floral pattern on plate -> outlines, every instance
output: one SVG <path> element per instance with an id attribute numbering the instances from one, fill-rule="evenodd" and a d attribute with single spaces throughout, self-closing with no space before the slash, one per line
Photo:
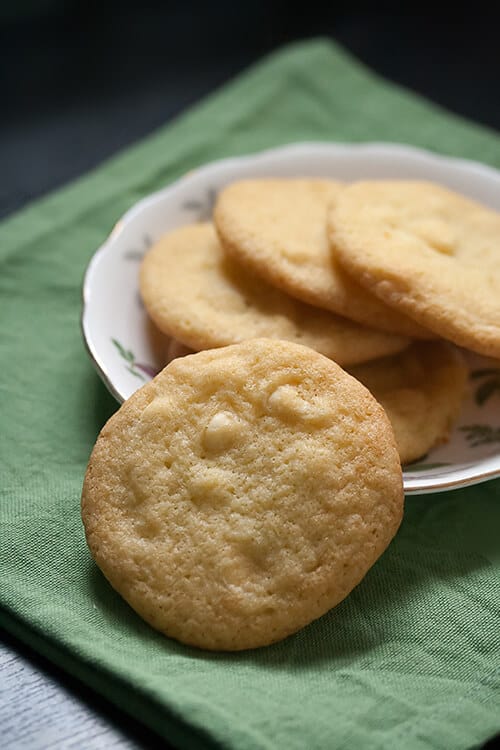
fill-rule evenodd
<path id="1" fill-rule="evenodd" d="M 196 169 L 172 185 L 142 200 L 119 221 L 109 238 L 91 260 L 84 280 L 83 295 L 82 331 L 89 354 L 99 374 L 118 401 L 123 401 L 164 367 L 167 361 L 168 340 L 154 329 L 140 301 L 138 282 L 138 265 L 147 249 L 167 231 L 190 222 L 210 220 L 217 192 L 230 182 L 239 179 L 272 176 L 286 177 L 301 176 L 331 177 L 345 181 L 375 178 L 428 179 L 448 186 L 500 211 L 500 173 L 486 166 L 462 160 L 448 158 L 410 147 L 396 144 L 348 144 L 304 143 L 291 145 L 249 156 L 224 160 Z M 442 491 L 500 476 L 500 363 L 468 354 L 471 369 L 469 394 L 448 442 L 435 448 L 428 455 L 403 469 L 406 494 Z"/>

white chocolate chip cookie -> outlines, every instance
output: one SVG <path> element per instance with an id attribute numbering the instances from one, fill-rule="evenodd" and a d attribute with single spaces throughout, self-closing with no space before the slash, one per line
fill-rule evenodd
<path id="1" fill-rule="evenodd" d="M 329 230 L 333 253 L 349 273 L 384 302 L 446 339 L 487 356 L 500 358 L 500 214 L 438 185 L 424 182 L 375 182 L 361 182 L 345 189 L 330 212 Z"/>
<path id="2" fill-rule="evenodd" d="M 350 373 L 366 386 L 385 410 L 393 427 L 402 463 L 407 463 L 422 457 L 433 447 L 448 440 L 451 427 L 461 408 L 467 384 L 467 369 L 464 358 L 458 350 L 443 342 L 417 342 L 404 352 L 349 369 Z"/>
<path id="3" fill-rule="evenodd" d="M 220 193 L 214 212 L 214 222 L 225 251 L 270 284 L 299 299 L 374 328 L 416 338 L 432 338 L 431 334 L 404 316 L 384 304 L 349 277 L 332 257 L 327 236 L 327 214 L 329 206 L 335 204 L 343 189 L 342 185 L 331 180 L 309 179 L 261 179 L 235 182 Z"/>
<path id="4" fill-rule="evenodd" d="M 392 430 L 383 409 L 362 385 L 330 360 L 305 347 L 282 341 L 258 339 L 177 359 L 129 399 L 103 428 L 90 458 L 82 493 L 82 516 L 91 553 L 111 584 L 146 621 L 168 636 L 202 648 L 238 650 L 262 646 L 286 637 L 334 607 L 355 587 L 386 548 L 400 524 L 403 507 L 402 473 Z"/>
<path id="5" fill-rule="evenodd" d="M 290 340 L 307 345 L 341 364 L 354 364 L 405 349 L 409 342 L 406 338 L 378 331 L 305 304 L 270 286 L 223 254 L 212 225 L 200 224 L 180 228 L 162 238 L 147 254 L 141 267 L 140 280 L 141 293 L 149 315 L 161 330 L 195 350 L 218 347 L 257 337 L 266 337 Z"/>

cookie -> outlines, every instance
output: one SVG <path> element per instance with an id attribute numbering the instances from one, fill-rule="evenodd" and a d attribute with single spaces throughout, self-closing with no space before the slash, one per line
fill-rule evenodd
<path id="1" fill-rule="evenodd" d="M 385 302 L 441 336 L 459 345 L 488 356 L 500 358 L 500 214 L 435 184 L 423 182 L 388 181 L 359 183 L 345 189 L 329 215 L 331 241 L 336 255 L 345 268 L 371 292 Z"/>
<path id="2" fill-rule="evenodd" d="M 407 339 L 368 328 L 305 304 L 265 284 L 262 280 L 224 256 L 212 225 L 201 224 L 178 229 L 163 238 L 147 254 L 140 270 L 140 289 L 147 311 L 159 328 L 187 346 L 197 350 L 218 347 L 261 336 L 296 341 L 312 348 L 342 364 L 356 363 L 401 350 L 409 344 Z"/>
<path id="3" fill-rule="evenodd" d="M 393 428 L 401 460 L 405 464 L 420 458 L 436 445 L 447 441 L 452 426 L 461 408 L 466 389 L 468 371 L 464 358 L 458 350 L 444 342 L 416 342 L 403 353 L 349 369 L 350 373 L 366 386 L 385 410 Z"/>
<path id="4" fill-rule="evenodd" d="M 177 359 L 127 400 L 101 431 L 89 462 L 82 493 L 82 513 L 89 549 L 109 582 L 148 623 L 171 638 L 206 649 L 237 650 L 266 645 L 290 635 L 339 603 L 359 582 L 388 545 L 400 524 L 403 507 L 402 473 L 393 433 L 384 411 L 364 387 L 332 361 L 303 346 L 282 341 L 258 339 Z"/>
<path id="5" fill-rule="evenodd" d="M 429 338 L 430 334 L 402 315 L 385 306 L 353 280 L 333 261 L 329 246 L 326 225 L 328 206 L 336 201 L 343 188 L 340 183 L 328 180 L 310 179 L 260 179 L 234 183 L 220 193 L 214 212 L 214 221 L 225 251 L 239 262 L 274 286 L 309 304 L 326 309 L 366 325 L 406 336 Z"/>

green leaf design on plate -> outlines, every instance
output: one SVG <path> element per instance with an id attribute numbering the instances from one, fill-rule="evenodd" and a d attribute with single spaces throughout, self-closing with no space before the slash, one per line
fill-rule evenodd
<path id="1" fill-rule="evenodd" d="M 420 463 L 419 463 L 404 465 L 403 470 L 408 472 L 417 471 L 417 472 L 439 468 L 447 467 L 451 465 L 449 462 Z"/>
<path id="2" fill-rule="evenodd" d="M 130 373 L 144 382 L 150 378 L 152 378 L 158 373 L 158 369 L 148 364 L 137 362 L 134 354 L 131 350 L 127 349 L 115 338 L 110 338 L 113 344 L 126 364 L 126 368 Z"/>
<path id="3" fill-rule="evenodd" d="M 133 366 L 127 366 L 127 368 L 126 368 L 129 372 L 143 381 L 145 381 L 145 377 L 142 374 L 142 373 L 135 369 L 134 368 Z"/>
<path id="4" fill-rule="evenodd" d="M 186 210 L 192 210 L 194 211 L 199 210 L 203 208 L 203 206 L 202 202 L 194 200 L 188 200 L 182 204 L 182 207 Z"/>
<path id="5" fill-rule="evenodd" d="M 491 396 L 497 391 L 500 392 L 500 382 L 496 379 L 490 379 L 483 382 L 477 389 L 475 393 L 475 400 L 478 405 L 481 406 L 488 401 Z"/>
<path id="6" fill-rule="evenodd" d="M 113 338 L 111 340 L 114 345 L 115 346 L 122 357 L 125 358 L 125 350 L 120 343 L 120 342 Z"/>
<path id="7" fill-rule="evenodd" d="M 197 220 L 199 222 L 208 221 L 212 216 L 213 209 L 217 198 L 217 191 L 213 188 L 209 188 L 206 192 L 205 197 L 199 200 L 193 199 L 185 201 L 182 205 L 183 210 L 192 211 L 198 213 Z"/>
<path id="8" fill-rule="evenodd" d="M 500 427 L 496 428 L 490 425 L 484 424 L 474 424 L 472 425 L 465 425 L 459 428 L 463 432 L 466 434 L 466 438 L 472 448 L 482 445 L 497 443 L 500 443 Z"/>
<path id="9" fill-rule="evenodd" d="M 133 352 L 124 348 L 117 339 L 111 338 L 112 342 L 118 350 L 120 354 L 120 356 L 128 362 L 133 363 L 135 358 Z"/>
<path id="10" fill-rule="evenodd" d="M 128 261 L 141 261 L 143 258 L 146 252 L 151 246 L 153 243 L 152 239 L 149 234 L 144 234 L 142 238 L 142 249 L 132 248 L 125 252 L 123 258 Z"/>
<path id="11" fill-rule="evenodd" d="M 484 368 L 482 369 L 475 370 L 470 373 L 470 377 L 473 379 L 477 379 L 477 378 L 486 376 L 493 375 L 500 378 L 500 368 Z"/>
<path id="12" fill-rule="evenodd" d="M 500 368 L 484 368 L 473 371 L 470 375 L 471 379 L 487 378 L 477 388 L 474 395 L 477 406 L 483 406 L 495 393 L 500 393 Z"/>
<path id="13" fill-rule="evenodd" d="M 123 256 L 125 260 L 132 261 L 141 261 L 144 255 L 143 251 L 133 249 L 128 251 Z"/>

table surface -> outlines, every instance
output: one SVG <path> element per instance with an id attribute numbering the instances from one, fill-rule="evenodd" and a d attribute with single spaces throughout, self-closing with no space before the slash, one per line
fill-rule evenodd
<path id="1" fill-rule="evenodd" d="M 0 644 L 0 725 L 2 729 L 1 747 L 5 750 L 19 750 L 23 748 L 53 748 L 97 750 L 137 750 L 144 747 L 164 747 L 159 740 L 152 737 L 147 739 L 141 731 L 139 738 L 133 725 L 123 724 L 120 717 L 109 707 L 96 703 L 93 695 L 87 701 L 85 691 L 39 659 L 36 654 L 26 652 L 20 645 L 7 641 Z"/>
<path id="2" fill-rule="evenodd" d="M 144 12 L 132 2 L 103 3 L 98 18 L 75 2 L 63 14 L 60 3 L 46 1 L 35 17 L 25 10 L 11 16 L 0 11 L 0 53 L 3 70 L 4 104 L 0 126 L 0 216 L 6 216 L 37 197 L 73 179 L 162 124 L 281 43 L 308 36 L 330 35 L 383 75 L 438 102 L 453 111 L 500 130 L 500 97 L 495 95 L 500 73 L 500 53 L 496 38 L 500 10 L 485 12 L 472 18 L 456 8 L 452 20 L 444 11 L 414 16 L 401 8 L 388 14 L 323 11 L 313 5 L 307 18 L 288 11 L 284 19 L 280 4 L 266 3 L 265 20 L 259 3 L 241 4 L 236 15 L 231 1 L 205 5 L 201 0 L 159 4 Z M 168 747 L 166 742 L 5 633 L 0 639 L 0 721 L 3 750 L 63 750 L 74 748 L 117 750 Z M 118 13 L 120 22 L 120 35 L 113 33 Z"/>

